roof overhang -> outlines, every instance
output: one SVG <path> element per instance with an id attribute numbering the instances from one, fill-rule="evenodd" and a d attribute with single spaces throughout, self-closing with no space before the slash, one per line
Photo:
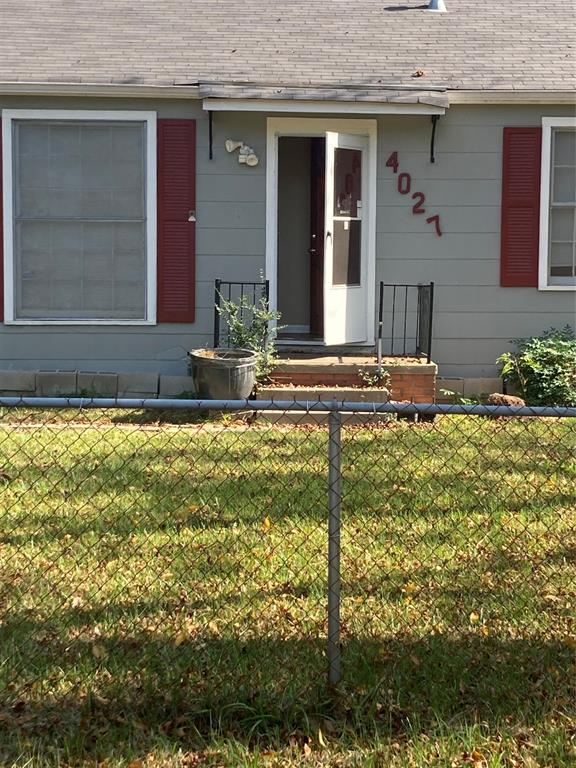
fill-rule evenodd
<path id="1" fill-rule="evenodd" d="M 402 114 L 445 115 L 446 107 L 415 103 L 354 102 L 326 100 L 319 101 L 295 99 L 291 100 L 269 99 L 239 99 L 209 98 L 203 100 L 203 110 L 208 111 L 285 113 L 378 115 L 391 114 L 397 115 Z"/>
<path id="2" fill-rule="evenodd" d="M 303 105 L 318 104 L 316 113 L 331 112 L 346 112 L 349 104 L 351 114 L 442 114 L 451 105 L 501 105 L 514 104 L 537 105 L 576 105 L 576 90 L 559 91 L 486 89 L 482 90 L 448 90 L 433 86 L 426 90 L 399 86 L 392 89 L 358 88 L 314 88 L 274 88 L 271 98 L 271 88 L 253 87 L 259 94 L 242 89 L 245 96 L 241 99 L 239 93 L 231 97 L 229 89 L 225 93 L 214 86 L 196 83 L 150 85 L 129 83 L 49 83 L 0 82 L 0 95 L 27 96 L 63 96 L 159 99 L 203 99 L 207 109 L 232 111 L 234 102 L 238 111 L 248 111 L 248 106 L 238 106 L 240 102 L 268 104 L 275 102 L 273 107 L 259 107 L 251 111 L 297 112 L 312 111 Z M 437 107 L 436 111 L 417 109 L 418 106 Z M 390 109 L 396 105 L 398 110 Z"/>
<path id="3" fill-rule="evenodd" d="M 0 82 L 0 95 L 26 96 L 30 95 L 49 96 L 113 97 L 118 98 L 165 98 L 176 99 L 181 98 L 200 99 L 198 85 L 145 85 L 118 83 L 36 83 L 14 82 Z"/>
<path id="4" fill-rule="evenodd" d="M 449 106 L 448 97 L 444 89 L 436 87 L 429 90 L 418 87 L 413 87 L 340 84 L 336 85 L 312 84 L 299 86 L 275 85 L 268 83 L 221 83 L 199 82 L 199 93 L 206 111 L 239 111 L 322 114 L 332 113 L 345 114 L 413 114 L 442 115 Z"/>

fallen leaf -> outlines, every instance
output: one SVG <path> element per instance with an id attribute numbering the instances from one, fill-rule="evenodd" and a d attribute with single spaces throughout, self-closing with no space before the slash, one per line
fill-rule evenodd
<path id="1" fill-rule="evenodd" d="M 178 647 L 184 643 L 188 638 L 188 635 L 186 631 L 182 630 L 175 636 L 174 641 L 175 646 Z"/>
<path id="2" fill-rule="evenodd" d="M 318 731 L 318 740 L 320 745 L 324 748 L 328 747 L 327 746 L 323 736 L 322 731 L 320 728 Z"/>
<path id="3" fill-rule="evenodd" d="M 309 759 L 312 754 L 312 750 L 309 744 L 308 743 L 304 743 L 303 748 L 303 752 L 305 757 Z"/>
<path id="4" fill-rule="evenodd" d="M 472 624 L 476 623 L 480 620 L 480 616 L 477 612 L 473 611 L 474 612 L 471 612 L 469 616 L 469 620 Z"/>
<path id="5" fill-rule="evenodd" d="M 262 527 L 265 533 L 266 532 L 270 529 L 272 524 L 270 518 L 271 517 L 266 516 L 263 521 L 262 526 Z"/>
<path id="6" fill-rule="evenodd" d="M 474 768 L 482 768 L 486 765 L 486 761 L 484 756 L 478 749 L 474 749 L 471 754 L 471 758 L 473 762 Z"/>
<path id="7" fill-rule="evenodd" d="M 94 657 L 99 660 L 105 659 L 108 655 L 106 649 L 103 645 L 99 644 L 94 644 L 92 647 L 92 653 Z"/>

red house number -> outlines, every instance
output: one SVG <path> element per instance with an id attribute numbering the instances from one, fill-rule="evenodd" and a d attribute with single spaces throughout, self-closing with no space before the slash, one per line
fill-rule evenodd
<path id="1" fill-rule="evenodd" d="M 393 169 L 394 174 L 398 174 L 397 185 L 397 189 L 400 194 L 405 195 L 410 194 L 412 181 L 410 173 L 404 172 L 398 173 L 399 165 L 398 154 L 396 151 L 391 154 L 386 163 L 386 167 L 389 167 Z M 414 192 L 411 197 L 415 202 L 412 208 L 412 213 L 416 215 L 427 213 L 424 205 L 426 198 L 422 192 Z M 437 236 L 441 237 L 442 233 L 439 214 L 436 214 L 427 218 L 426 222 L 430 224 L 434 224 Z"/>

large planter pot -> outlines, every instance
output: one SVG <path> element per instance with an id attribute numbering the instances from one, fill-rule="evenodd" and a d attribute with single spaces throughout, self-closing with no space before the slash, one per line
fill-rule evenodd
<path id="1" fill-rule="evenodd" d="M 189 353 L 192 375 L 195 383 L 197 396 L 202 399 L 229 399 L 233 400 L 246 399 L 251 393 L 255 384 L 257 354 L 249 350 L 239 349 L 215 349 L 203 348 L 194 350 Z"/>

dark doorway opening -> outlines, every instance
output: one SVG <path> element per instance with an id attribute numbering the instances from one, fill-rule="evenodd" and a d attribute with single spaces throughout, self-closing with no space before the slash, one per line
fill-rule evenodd
<path id="1" fill-rule="evenodd" d="M 325 214 L 325 139 L 321 137 L 280 137 L 279 141 L 278 166 L 278 308 L 282 316 L 280 322 L 285 327 L 278 336 L 282 339 L 320 341 L 323 337 L 324 232 Z"/>

